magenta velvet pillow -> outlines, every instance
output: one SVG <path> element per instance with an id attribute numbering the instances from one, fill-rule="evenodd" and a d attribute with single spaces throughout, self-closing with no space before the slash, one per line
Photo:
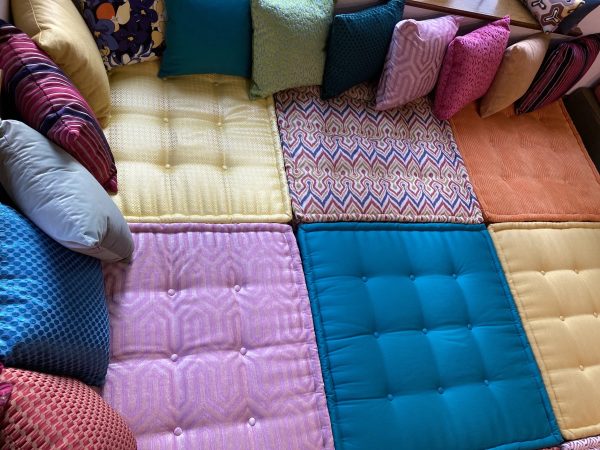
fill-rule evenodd
<path id="1" fill-rule="evenodd" d="M 401 21 L 396 24 L 383 71 L 379 83 L 375 109 L 382 110 L 398 107 L 427 94 L 432 91 L 436 83 L 446 50 L 458 31 L 458 19 L 453 16 L 445 16 L 440 18 L 420 21 L 410 19 Z"/>
<path id="2" fill-rule="evenodd" d="M 436 90 L 433 111 L 437 118 L 445 120 L 450 118 L 468 104 L 484 95 L 491 85 L 502 60 L 508 41 L 510 33 L 510 19 L 509 16 L 478 29 L 464 36 L 457 37 L 451 42 L 445 55 Z"/>

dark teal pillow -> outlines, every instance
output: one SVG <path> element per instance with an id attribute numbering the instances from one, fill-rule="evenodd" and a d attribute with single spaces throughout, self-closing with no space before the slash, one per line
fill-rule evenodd
<path id="1" fill-rule="evenodd" d="M 252 29 L 250 0 L 168 0 L 166 3 L 168 22 L 166 34 L 166 49 L 163 55 L 159 75 L 160 77 L 195 74 L 214 73 L 247 77 L 251 77 L 252 37 Z"/>
<path id="2" fill-rule="evenodd" d="M 357 84 L 378 77 L 383 67 L 395 25 L 402 19 L 404 0 L 390 0 L 387 4 L 348 14 L 338 14 L 334 18 L 329 37 L 326 62 L 322 86 L 322 99 L 328 99 L 338 95 Z"/>

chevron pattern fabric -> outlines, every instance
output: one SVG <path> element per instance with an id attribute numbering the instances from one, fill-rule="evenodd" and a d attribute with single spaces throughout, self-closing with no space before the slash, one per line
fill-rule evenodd
<path id="1" fill-rule="evenodd" d="M 455 144 L 449 124 L 434 117 L 428 99 L 420 98 L 402 108 L 376 112 L 373 87 L 362 83 L 341 96 L 327 101 L 320 99 L 318 86 L 280 92 L 275 95 L 276 109 L 295 219 L 302 222 L 335 221 L 396 221 L 478 223 L 482 221 L 482 215 L 464 164 Z"/>
<path id="2" fill-rule="evenodd" d="M 103 396 L 128 422 L 136 436 L 140 449 L 255 449 L 274 450 L 311 449 L 334 450 L 309 302 L 297 246 L 290 225 L 132 224 L 132 230 L 136 247 L 131 265 L 117 264 L 104 266 L 111 321 L 111 361 Z"/>

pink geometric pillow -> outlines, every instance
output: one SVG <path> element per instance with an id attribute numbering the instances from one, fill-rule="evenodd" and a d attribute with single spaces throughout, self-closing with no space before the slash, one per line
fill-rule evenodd
<path id="1" fill-rule="evenodd" d="M 440 18 L 420 21 L 410 19 L 401 21 L 396 24 L 383 71 L 379 83 L 375 109 L 383 110 L 401 106 L 427 94 L 433 90 L 448 46 L 458 31 L 459 19 L 452 16 L 445 16 Z"/>
<path id="2" fill-rule="evenodd" d="M 433 112 L 439 119 L 446 120 L 450 118 L 468 104 L 484 95 L 491 85 L 502 60 L 508 41 L 510 33 L 510 17 L 506 17 L 476 30 L 466 35 L 455 38 L 450 44 L 446 53 L 436 89 Z"/>

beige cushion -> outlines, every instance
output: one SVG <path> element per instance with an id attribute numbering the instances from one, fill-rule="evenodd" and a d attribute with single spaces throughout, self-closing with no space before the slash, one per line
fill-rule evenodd
<path id="1" fill-rule="evenodd" d="M 506 49 L 500 67 L 490 88 L 481 101 L 480 111 L 481 117 L 488 117 L 508 107 L 525 94 L 533 81 L 543 61 L 550 42 L 549 36 L 544 33 L 540 33 L 514 44 Z"/>
<path id="2" fill-rule="evenodd" d="M 97 46 L 84 20 L 71 0 L 12 0 L 12 12 L 15 25 L 30 36 L 37 45 L 47 53 L 55 62 L 71 79 L 93 110 L 102 126 L 106 126 L 110 109 L 110 95 L 108 78 Z"/>

